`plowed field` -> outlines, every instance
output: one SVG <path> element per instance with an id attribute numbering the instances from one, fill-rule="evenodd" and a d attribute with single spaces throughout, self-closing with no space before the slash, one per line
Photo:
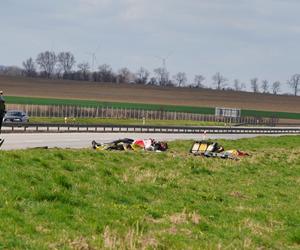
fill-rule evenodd
<path id="1" fill-rule="evenodd" d="M 202 89 L 180 88 L 164 88 L 152 86 L 143 86 L 132 84 L 109 84 L 77 81 L 55 80 L 50 80 L 34 78 L 15 77 L 5 76 L 0 76 L 0 89 L 3 90 L 5 95 L 12 96 L 20 96 L 52 98 L 73 99 L 91 100 L 113 102 L 122 102 L 139 103 L 158 104 L 188 106 L 211 107 L 219 106 L 255 110 L 275 111 L 300 113 L 300 97 L 288 96 L 278 96 L 267 94 L 256 94 L 244 92 L 226 91 L 221 91 Z"/>

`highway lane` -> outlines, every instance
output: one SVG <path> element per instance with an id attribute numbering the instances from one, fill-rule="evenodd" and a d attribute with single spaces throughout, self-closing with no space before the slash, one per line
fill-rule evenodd
<path id="1" fill-rule="evenodd" d="M 92 139 L 102 143 L 122 138 L 130 138 L 134 139 L 141 138 L 153 138 L 157 140 L 171 141 L 174 140 L 187 140 L 191 139 L 195 140 L 210 139 L 231 139 L 250 138 L 259 136 L 263 135 L 247 134 L 208 134 L 204 136 L 203 134 L 161 134 L 153 133 L 155 134 L 147 133 L 36 133 L 38 134 L 30 133 L 25 134 L 1 134 L 0 137 L 6 139 L 1 149 L 6 150 L 23 149 L 30 148 L 47 146 L 50 148 L 56 147 L 61 148 L 86 148 L 91 147 Z M 275 136 L 280 136 L 278 135 L 272 135 Z"/>

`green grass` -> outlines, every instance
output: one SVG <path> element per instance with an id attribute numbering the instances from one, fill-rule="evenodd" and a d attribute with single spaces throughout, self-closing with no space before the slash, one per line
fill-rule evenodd
<path id="1" fill-rule="evenodd" d="M 143 125 L 143 120 L 141 119 L 114 119 L 108 118 L 104 119 L 100 118 L 68 118 L 67 121 L 68 124 L 103 124 L 126 125 Z M 145 120 L 145 125 L 160 126 L 224 126 L 224 123 L 220 122 L 205 122 L 199 121 L 179 120 Z M 35 117 L 30 117 L 30 122 L 35 123 L 64 123 L 66 119 L 62 118 L 57 118 Z"/>
<path id="2" fill-rule="evenodd" d="M 175 112 L 199 113 L 204 114 L 214 114 L 215 111 L 214 108 L 206 107 L 178 106 L 172 105 L 144 104 L 142 103 L 129 103 L 109 102 L 105 102 L 86 100 L 79 100 L 61 99 L 41 98 L 25 97 L 21 97 L 7 96 L 6 99 L 7 103 L 20 104 L 46 105 L 72 105 L 88 107 L 102 107 L 131 109 L 152 110 L 157 110 Z"/>
<path id="3" fill-rule="evenodd" d="M 300 201 L 299 197 L 300 175 L 300 136 L 275 138 L 267 137 L 234 141 L 218 141 L 226 148 L 237 148 L 250 152 L 251 156 L 238 161 L 194 157 L 187 153 L 191 145 L 191 141 L 179 141 L 170 143 L 170 149 L 168 153 L 122 152 L 97 152 L 90 149 L 76 150 L 42 149 L 10 151 L 0 151 L 0 249 L 97 249 L 110 248 L 117 249 L 224 249 L 300 249 Z"/>
<path id="4" fill-rule="evenodd" d="M 273 117 L 277 118 L 286 119 L 300 119 L 300 113 L 296 113 L 282 112 L 276 112 L 266 111 L 248 110 L 242 110 L 242 116 L 247 116 L 260 117 L 264 117 L 273 118 Z"/>

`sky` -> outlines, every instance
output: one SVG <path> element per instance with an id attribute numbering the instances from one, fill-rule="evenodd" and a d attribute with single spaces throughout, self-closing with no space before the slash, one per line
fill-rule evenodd
<path id="1" fill-rule="evenodd" d="M 21 66 L 23 61 L 30 57 L 36 58 L 38 53 L 46 50 L 61 51 L 70 51 L 74 53 L 77 63 L 84 62 L 92 62 L 91 53 L 95 53 L 97 59 L 95 65 L 108 64 L 115 70 L 126 66 L 135 73 L 142 65 L 152 73 L 154 68 L 161 67 L 164 57 L 171 76 L 178 72 L 186 72 L 190 83 L 194 80 L 194 75 L 201 74 L 206 77 L 206 85 L 210 85 L 212 75 L 219 72 L 232 82 L 236 78 L 250 86 L 249 82 L 251 78 L 257 77 L 261 80 L 267 79 L 271 82 L 278 80 L 282 82 L 282 92 L 288 91 L 287 81 L 292 74 L 300 73 L 300 0 L 135 0 L 0 0 L 0 65 L 12 65 Z"/>

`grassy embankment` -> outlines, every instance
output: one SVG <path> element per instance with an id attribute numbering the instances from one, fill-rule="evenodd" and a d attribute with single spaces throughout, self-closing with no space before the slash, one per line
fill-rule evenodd
<path id="1" fill-rule="evenodd" d="M 300 136 L 295 136 L 274 138 L 266 137 L 233 141 L 218 141 L 226 148 L 238 148 L 250 152 L 252 156 L 238 161 L 193 157 L 187 153 L 192 143 L 188 141 L 179 141 L 170 143 L 170 149 L 168 153 L 98 152 L 89 149 L 79 150 L 40 150 L 0 151 L 0 248 L 9 249 L 97 249 L 110 248 L 133 249 L 151 248 L 166 249 L 300 249 L 300 200 L 299 196 L 300 178 Z"/>
<path id="2" fill-rule="evenodd" d="M 166 105 L 146 104 L 128 103 L 106 102 L 102 102 L 86 100 L 78 100 L 58 99 L 36 98 L 20 97 L 6 96 L 7 103 L 22 104 L 47 105 L 74 105 L 90 107 L 95 107 L 99 106 L 106 107 L 131 109 L 154 110 L 159 110 L 181 112 L 193 113 L 206 114 L 215 114 L 215 108 L 203 107 L 181 106 Z M 283 119 L 300 119 L 300 113 L 280 112 L 263 111 L 251 110 L 242 110 L 242 116 L 267 117 L 275 117 Z"/>

